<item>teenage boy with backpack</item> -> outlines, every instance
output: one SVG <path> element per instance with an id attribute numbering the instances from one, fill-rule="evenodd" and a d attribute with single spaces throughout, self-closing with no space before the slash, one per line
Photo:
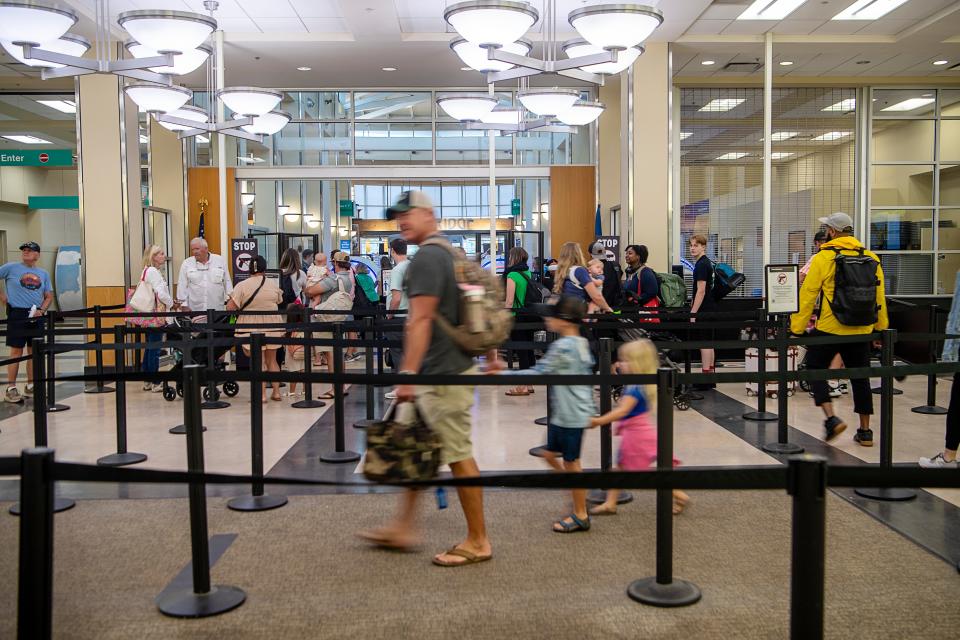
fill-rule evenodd
<path id="1" fill-rule="evenodd" d="M 799 311 L 791 316 L 791 332 L 795 335 L 803 335 L 818 298 L 822 295 L 822 302 L 814 330 L 810 335 L 852 336 L 869 334 L 889 326 L 884 294 L 883 274 L 879 259 L 853 236 L 853 221 L 847 213 L 837 212 L 817 220 L 825 225 L 828 238 L 811 261 L 810 268 L 801 286 Z M 836 354 L 841 356 L 846 366 L 856 368 L 870 366 L 871 343 L 861 342 L 809 345 L 805 362 L 809 370 L 826 370 Z M 873 445 L 873 433 L 869 426 L 874 404 L 868 378 L 851 379 L 855 411 L 859 416 L 859 427 L 853 441 L 868 447 Z M 824 412 L 825 439 L 829 441 L 847 428 L 846 423 L 834 414 L 826 379 L 810 382 L 815 402 Z"/>

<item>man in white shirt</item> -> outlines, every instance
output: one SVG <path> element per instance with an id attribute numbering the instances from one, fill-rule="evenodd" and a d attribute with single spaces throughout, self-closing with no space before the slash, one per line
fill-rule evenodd
<path id="1" fill-rule="evenodd" d="M 224 311 L 226 301 L 233 289 L 231 278 L 225 260 L 220 256 L 209 252 L 207 241 L 202 238 L 193 238 L 190 243 L 191 256 L 182 263 L 178 276 L 177 297 L 182 303 L 182 310 L 200 312 L 210 309 L 218 311 Z"/>

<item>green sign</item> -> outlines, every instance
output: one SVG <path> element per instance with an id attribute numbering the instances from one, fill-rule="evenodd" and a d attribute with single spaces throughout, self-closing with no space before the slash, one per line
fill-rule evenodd
<path id="1" fill-rule="evenodd" d="M 8 150 L 0 151 L 0 166 L 73 166 L 73 151 L 69 149 L 31 149 L 29 150 Z"/>
<path id="2" fill-rule="evenodd" d="M 341 217 L 353 217 L 355 209 L 355 203 L 350 200 L 339 200 L 339 211 Z"/>
<path id="3" fill-rule="evenodd" d="M 521 199 L 512 199 L 511 204 L 511 212 L 513 216 L 517 216 L 521 215 Z"/>
<path id="4" fill-rule="evenodd" d="M 79 209 L 79 200 L 78 196 L 28 196 L 28 209 L 34 210 L 43 209 Z"/>

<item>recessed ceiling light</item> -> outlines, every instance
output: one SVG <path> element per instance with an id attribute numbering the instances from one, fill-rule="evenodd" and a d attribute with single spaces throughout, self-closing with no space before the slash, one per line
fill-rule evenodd
<path id="1" fill-rule="evenodd" d="M 746 10 L 737 17 L 738 20 L 780 20 L 786 17 L 807 0 L 755 0 Z"/>
<path id="2" fill-rule="evenodd" d="M 779 64 L 781 66 L 790 66 L 794 64 L 794 62 L 792 61 L 783 60 L 785 61 L 780 61 Z"/>
<path id="3" fill-rule="evenodd" d="M 681 132 L 680 135 L 680 140 L 684 140 L 692 136 L 694 134 L 691 132 Z"/>
<path id="4" fill-rule="evenodd" d="M 731 152 L 722 155 L 716 158 L 718 160 L 734 160 L 742 158 L 750 154 L 746 152 Z"/>
<path id="5" fill-rule="evenodd" d="M 383 66 L 382 71 L 389 72 L 397 71 L 397 68 L 393 67 L 384 67 Z"/>
<path id="6" fill-rule="evenodd" d="M 311 67 L 307 66 L 301 66 L 297 67 L 298 72 L 299 71 L 311 71 L 312 69 Z"/>
<path id="7" fill-rule="evenodd" d="M 856 100 L 852 98 L 850 99 L 845 99 L 826 107 L 821 110 L 825 112 L 845 112 L 854 110 L 856 105 Z"/>
<path id="8" fill-rule="evenodd" d="M 32 135 L 3 135 L 2 137 L 9 140 L 25 144 L 52 144 L 52 142 Z"/>
<path id="9" fill-rule="evenodd" d="M 938 66 L 940 66 L 948 64 L 950 62 L 947 60 L 937 60 L 932 63 L 932 64 Z"/>
<path id="10" fill-rule="evenodd" d="M 37 102 L 56 110 L 65 113 L 76 113 L 76 106 L 75 102 L 67 100 L 37 100 Z"/>
<path id="11" fill-rule="evenodd" d="M 817 141 L 830 141 L 840 139 L 851 135 L 851 132 L 847 131 L 832 131 L 813 138 L 812 140 Z"/>
<path id="12" fill-rule="evenodd" d="M 880 18 L 887 14 L 906 2 L 908 0 L 858 0 L 842 11 L 834 16 L 831 20 L 875 20 Z"/>
<path id="13" fill-rule="evenodd" d="M 724 98 L 722 99 L 716 99 L 712 100 L 698 110 L 702 112 L 725 112 L 734 108 L 743 103 L 745 99 Z"/>
<path id="14" fill-rule="evenodd" d="M 701 61 L 701 65 L 706 66 L 710 66 L 715 64 L 714 60 L 707 59 L 709 60 L 705 60 Z"/>
<path id="15" fill-rule="evenodd" d="M 934 98 L 911 98 L 881 109 L 883 111 L 911 111 L 930 104 L 934 102 Z"/>

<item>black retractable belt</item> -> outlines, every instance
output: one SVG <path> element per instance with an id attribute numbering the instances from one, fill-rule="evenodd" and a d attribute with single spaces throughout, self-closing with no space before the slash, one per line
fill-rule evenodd
<path id="1" fill-rule="evenodd" d="M 365 429 L 373 425 L 376 421 L 374 417 L 374 401 L 375 387 L 373 383 L 368 381 L 365 385 L 365 419 L 354 422 L 353 427 L 360 429 Z M 369 379 L 374 374 L 374 361 L 373 346 L 367 345 L 365 352 L 365 372 Z M 373 332 L 374 318 L 366 315 L 363 319 L 363 328 L 362 335 L 364 342 L 374 336 Z"/>
<path id="2" fill-rule="evenodd" d="M 123 466 L 143 462 L 148 458 L 145 454 L 127 451 L 126 384 L 123 379 L 125 371 L 125 328 L 121 325 L 115 325 L 114 330 L 114 342 L 121 347 L 114 352 L 115 370 L 117 375 L 115 400 L 116 414 L 116 452 L 102 457 L 97 460 L 97 465 L 112 466 Z"/>
<path id="3" fill-rule="evenodd" d="M 765 378 L 766 370 L 766 354 L 767 350 L 766 343 L 766 323 L 765 312 L 762 308 L 757 311 L 757 333 L 759 344 L 757 349 L 758 357 L 758 374 L 760 378 L 757 384 L 757 410 L 744 413 L 742 417 L 747 420 L 763 422 L 777 420 L 777 415 L 770 412 L 766 411 L 766 382 Z"/>
<path id="4" fill-rule="evenodd" d="M 936 398 L 937 374 L 932 373 L 927 376 L 927 397 L 926 404 L 912 408 L 911 411 L 915 413 L 930 415 L 943 415 L 948 412 L 947 408 L 937 405 Z M 929 331 L 932 335 L 937 333 L 938 325 L 937 315 L 940 308 L 936 305 L 931 305 L 930 310 Z M 929 351 L 928 357 L 931 364 L 936 362 L 938 357 L 938 341 L 932 339 L 928 341 Z"/>
<path id="5" fill-rule="evenodd" d="M 46 366 L 48 377 L 46 393 L 47 409 L 47 413 L 54 413 L 69 410 L 70 406 L 56 402 L 56 393 L 55 380 L 56 376 L 55 361 L 55 323 L 59 313 L 49 309 L 46 320 L 47 326 L 46 336 L 47 356 L 47 366 Z"/>
<path id="6" fill-rule="evenodd" d="M 304 389 L 304 399 L 290 404 L 294 408 L 302 409 L 319 408 L 326 406 L 326 403 L 313 397 L 313 386 L 310 377 L 312 373 L 312 353 L 313 349 L 310 344 L 312 336 L 310 313 L 310 309 L 304 306 L 303 313 L 303 320 L 304 328 L 302 341 L 303 341 L 302 353 L 304 364 L 304 372 L 305 376 Z"/>
<path id="7" fill-rule="evenodd" d="M 357 461 L 361 458 L 359 453 L 346 449 L 344 429 L 344 387 L 342 382 L 343 366 L 343 348 L 342 344 L 343 334 L 342 326 L 339 322 L 334 325 L 334 344 L 332 354 L 336 379 L 333 385 L 335 421 L 335 447 L 334 451 L 321 454 L 320 461 L 330 463 L 345 463 Z"/>

